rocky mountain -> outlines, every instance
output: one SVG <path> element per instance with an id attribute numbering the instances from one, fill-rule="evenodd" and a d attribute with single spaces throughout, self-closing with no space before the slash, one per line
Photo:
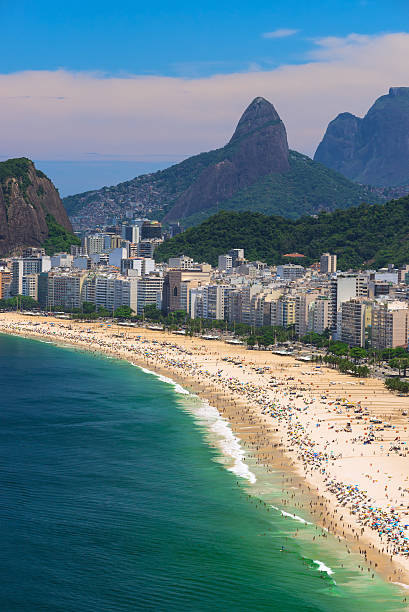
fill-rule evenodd
<path id="1" fill-rule="evenodd" d="M 368 189 L 354 184 L 341 175 L 288 148 L 285 127 L 273 105 L 263 98 L 257 96 L 244 112 L 230 141 L 222 148 L 191 157 L 169 168 L 149 175 L 141 176 L 122 184 L 65 198 L 64 203 L 75 225 L 79 227 L 102 222 L 113 216 L 121 217 L 128 210 L 161 218 L 166 222 L 179 221 L 186 226 L 195 224 L 221 209 L 250 210 L 270 214 L 278 214 L 291 218 L 337 208 L 346 208 L 365 200 L 373 201 L 377 199 Z"/>
<path id="2" fill-rule="evenodd" d="M 25 247 L 33 246 L 39 247 L 44 245 L 48 247 L 59 238 L 62 245 L 64 238 L 73 243 L 77 240 L 72 234 L 72 226 L 57 191 L 51 181 L 40 171 L 36 169 L 32 161 L 26 158 L 19 158 L 5 161 L 0 163 L 0 255 L 18 254 Z"/>
<path id="3" fill-rule="evenodd" d="M 340 114 L 329 124 L 323 139 L 315 152 L 314 160 L 341 173 L 351 180 L 371 185 L 393 186 L 409 184 L 409 87 L 391 87 L 388 94 L 377 99 L 363 119 L 347 112 Z"/>
<path id="4" fill-rule="evenodd" d="M 290 171 L 290 166 L 288 157 L 289 152 L 285 127 L 273 105 L 263 98 L 257 97 L 250 105 L 243 114 L 231 139 L 227 145 L 213 154 L 218 153 L 213 161 L 178 199 L 176 203 L 164 217 L 165 222 L 175 221 L 183 219 L 211 208 L 220 203 L 230 199 L 235 193 L 248 187 L 267 175 L 273 173 L 280 174 Z"/>

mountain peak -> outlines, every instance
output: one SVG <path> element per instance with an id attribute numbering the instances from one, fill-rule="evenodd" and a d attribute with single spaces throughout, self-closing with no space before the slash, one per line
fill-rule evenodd
<path id="1" fill-rule="evenodd" d="M 281 121 L 280 117 L 272 104 L 263 97 L 256 97 L 245 110 L 241 117 L 234 133 L 230 141 L 232 142 L 266 126 L 270 124 L 282 122 Z"/>
<path id="2" fill-rule="evenodd" d="M 230 141 L 225 147 L 211 153 L 212 160 L 202 172 L 197 179 L 178 199 L 173 207 L 163 219 L 168 222 L 184 218 L 207 210 L 213 206 L 228 200 L 236 193 L 251 186 L 262 178 L 274 173 L 284 173 L 290 170 L 288 145 L 285 127 L 274 107 L 268 101 L 261 97 L 256 97 L 244 112 Z"/>
<path id="3" fill-rule="evenodd" d="M 389 90 L 389 96 L 393 97 L 402 96 L 408 96 L 409 94 L 409 87 L 391 87 Z"/>
<path id="4" fill-rule="evenodd" d="M 390 87 L 389 93 L 378 98 L 362 119 L 349 114 L 342 113 L 329 124 L 323 139 L 316 151 L 314 159 L 343 174 L 348 178 L 363 184 L 386 186 L 394 186 L 407 183 L 409 179 L 409 87 Z"/>

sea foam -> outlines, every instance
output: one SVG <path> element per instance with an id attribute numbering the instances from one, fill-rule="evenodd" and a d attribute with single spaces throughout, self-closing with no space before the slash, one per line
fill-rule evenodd
<path id="1" fill-rule="evenodd" d="M 334 571 L 329 567 L 325 565 L 325 563 L 319 560 L 313 560 L 313 563 L 317 565 L 318 567 L 317 566 L 318 571 L 324 572 L 328 574 L 328 576 L 330 576 L 334 574 Z"/>
<path id="2" fill-rule="evenodd" d="M 189 406 L 189 411 L 205 425 L 211 433 L 216 434 L 216 443 L 224 455 L 231 457 L 234 461 L 233 465 L 226 468 L 230 471 L 254 484 L 257 480 L 255 474 L 251 472 L 245 461 L 245 453 L 240 444 L 240 440 L 233 432 L 227 420 L 222 417 L 217 409 L 209 404 L 208 402 L 203 400 L 195 406 Z"/>
<path id="3" fill-rule="evenodd" d="M 281 515 L 292 519 L 300 522 L 307 525 L 311 525 L 312 523 L 307 521 L 301 517 L 297 515 L 290 513 L 287 512 L 273 505 L 271 505 L 271 507 L 277 510 L 281 513 Z"/>
<path id="4" fill-rule="evenodd" d="M 182 394 L 190 394 L 190 392 L 182 387 L 181 385 L 170 378 L 138 365 L 132 364 L 133 365 L 141 370 L 146 373 L 150 374 L 154 376 L 163 382 L 170 385 L 174 387 L 175 392 Z"/>
<path id="5" fill-rule="evenodd" d="M 188 406 L 188 411 L 205 424 L 205 425 L 210 432 L 216 435 L 216 444 L 224 455 L 232 458 L 234 462 L 232 466 L 225 468 L 240 477 L 246 479 L 253 485 L 257 480 L 255 474 L 250 470 L 245 462 L 245 454 L 240 444 L 240 440 L 233 432 L 227 420 L 222 417 L 217 409 L 204 400 Z M 186 395 L 192 395 L 192 397 L 197 397 L 184 388 L 169 377 L 164 376 L 141 366 L 136 366 L 144 372 L 155 376 L 161 381 L 173 386 L 175 392 Z"/>

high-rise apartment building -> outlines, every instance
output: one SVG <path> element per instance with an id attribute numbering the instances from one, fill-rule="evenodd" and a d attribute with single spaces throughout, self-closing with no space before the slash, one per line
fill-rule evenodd
<path id="1" fill-rule="evenodd" d="M 143 240 L 138 243 L 137 254 L 139 257 L 143 257 L 152 258 L 155 250 L 160 243 L 161 243 L 161 239 L 150 239 L 148 240 Z"/>
<path id="2" fill-rule="evenodd" d="M 318 292 L 312 292 L 300 294 L 296 296 L 295 327 L 296 334 L 299 336 L 303 336 L 307 333 L 310 315 L 310 312 L 313 307 L 313 305 L 318 296 Z"/>
<path id="3" fill-rule="evenodd" d="M 208 285 L 203 288 L 203 301 L 202 314 L 203 318 L 215 320 L 224 320 L 225 314 L 225 291 L 227 287 L 220 285 Z"/>
<path id="4" fill-rule="evenodd" d="M 22 295 L 30 297 L 37 301 L 38 299 L 38 284 L 39 274 L 26 274 L 28 275 L 23 275 L 22 280 Z"/>
<path id="5" fill-rule="evenodd" d="M 372 345 L 374 349 L 381 350 L 388 348 L 395 348 L 399 346 L 407 347 L 408 343 L 409 310 L 407 302 L 388 302 L 375 304 L 372 309 Z"/>
<path id="6" fill-rule="evenodd" d="M 276 325 L 284 327 L 288 327 L 295 324 L 296 320 L 296 296 L 290 295 L 284 295 L 278 299 L 277 303 L 276 320 Z"/>
<path id="7" fill-rule="evenodd" d="M 83 241 L 83 245 L 88 255 L 96 254 L 105 252 L 108 250 L 107 247 L 106 239 L 105 235 L 101 234 L 91 234 L 93 235 L 86 236 Z M 109 243 L 111 239 L 109 236 Z"/>
<path id="8" fill-rule="evenodd" d="M 129 306 L 136 314 L 137 310 L 137 277 L 124 277 L 116 273 L 107 272 L 103 273 L 92 274 L 87 280 L 86 284 L 90 283 L 90 288 L 84 291 L 84 298 L 87 297 L 87 301 L 92 301 L 98 307 L 105 308 L 111 312 L 122 306 Z M 92 300 L 92 292 L 95 292 L 94 299 Z"/>
<path id="9" fill-rule="evenodd" d="M 141 230 L 141 240 L 160 239 L 162 238 L 162 224 L 157 221 L 150 221 L 148 220 L 143 222 Z"/>
<path id="10" fill-rule="evenodd" d="M 173 257 L 169 258 L 168 262 L 169 268 L 177 269 L 190 270 L 194 269 L 196 267 L 193 259 L 184 255 L 177 257 Z"/>
<path id="11" fill-rule="evenodd" d="M 139 242 L 140 236 L 140 229 L 138 225 L 133 225 L 123 224 L 122 227 L 122 238 L 134 244 Z"/>
<path id="12" fill-rule="evenodd" d="M 328 297 L 324 296 L 319 296 L 313 303 L 309 315 L 308 330 L 322 335 L 324 331 L 330 328 L 330 323 L 331 303 Z"/>
<path id="13" fill-rule="evenodd" d="M 320 274 L 331 274 L 336 272 L 337 268 L 337 255 L 328 253 L 321 254 L 320 263 Z"/>
<path id="14" fill-rule="evenodd" d="M 0 268 L 0 299 L 4 299 L 9 297 L 10 286 L 12 279 L 12 273 L 10 269 L 5 266 Z"/>
<path id="15" fill-rule="evenodd" d="M 336 333 L 336 336 L 339 340 L 341 329 L 341 321 L 340 317 L 341 313 L 341 304 L 354 298 L 357 297 L 357 293 L 358 279 L 357 275 L 340 275 L 330 281 L 330 299 L 331 303 L 330 320 L 330 327 L 333 332 Z"/>
<path id="16" fill-rule="evenodd" d="M 286 264 L 277 266 L 277 276 L 283 279 L 288 280 L 294 280 L 301 277 L 305 275 L 305 269 L 303 266 L 294 264 Z"/>
<path id="17" fill-rule="evenodd" d="M 155 271 L 155 262 L 152 258 L 132 257 L 121 259 L 121 274 L 131 276 L 142 276 L 148 274 Z"/>
<path id="18" fill-rule="evenodd" d="M 38 274 L 43 271 L 42 268 L 42 257 L 31 257 L 29 258 L 17 258 L 13 259 L 11 264 L 12 272 L 12 278 L 10 286 L 10 295 L 14 296 L 17 295 L 22 295 L 23 287 L 23 276 L 30 274 Z"/>
<path id="19" fill-rule="evenodd" d="M 47 305 L 48 309 L 61 307 L 67 309 L 80 308 L 82 301 L 82 288 L 87 275 L 86 271 L 63 270 L 55 269 L 48 272 L 48 284 Z"/>
<path id="20" fill-rule="evenodd" d="M 227 254 L 223 255 L 219 255 L 218 258 L 218 269 L 221 271 L 226 271 L 232 268 L 233 266 L 233 260 L 231 255 Z"/>
<path id="21" fill-rule="evenodd" d="M 155 305 L 157 308 L 161 304 L 164 278 L 158 274 L 150 273 L 152 274 L 147 274 L 137 279 L 137 313 L 142 314 L 145 306 L 150 305 Z"/>
<path id="22" fill-rule="evenodd" d="M 365 315 L 366 305 L 361 299 L 352 299 L 341 304 L 341 341 L 353 347 L 365 347 Z"/>
<path id="23" fill-rule="evenodd" d="M 239 263 L 244 261 L 244 249 L 240 248 L 236 249 L 231 249 L 228 251 L 228 255 L 232 258 L 232 263 L 233 267 L 237 265 Z"/>
<path id="24" fill-rule="evenodd" d="M 189 289 L 198 287 L 208 285 L 210 280 L 210 272 L 198 270 L 169 270 L 165 277 L 164 281 L 162 299 L 162 310 L 167 313 L 177 310 L 185 310 L 189 313 Z"/>

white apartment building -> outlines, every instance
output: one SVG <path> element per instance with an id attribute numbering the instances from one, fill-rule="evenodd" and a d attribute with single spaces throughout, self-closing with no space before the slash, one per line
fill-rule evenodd
<path id="1" fill-rule="evenodd" d="M 37 301 L 38 299 L 38 282 L 39 274 L 26 274 L 28 275 L 23 275 L 22 280 L 22 295 L 30 297 Z"/>
<path id="2" fill-rule="evenodd" d="M 189 315 L 192 319 L 197 318 L 203 318 L 203 287 L 198 287 L 189 290 Z"/>
<path id="3" fill-rule="evenodd" d="M 330 281 L 330 298 L 331 302 L 330 323 L 330 327 L 335 334 L 336 339 L 340 339 L 341 335 L 341 305 L 343 303 L 360 296 L 363 292 L 362 287 L 364 278 L 357 275 L 339 275 Z"/>
<path id="4" fill-rule="evenodd" d="M 188 270 L 197 267 L 193 259 L 184 255 L 177 257 L 173 257 L 169 258 L 168 263 L 169 268 L 176 269 Z"/>
<path id="5" fill-rule="evenodd" d="M 307 333 L 308 329 L 310 316 L 310 312 L 313 308 L 313 305 L 318 296 L 317 292 L 306 293 L 300 294 L 296 296 L 295 315 L 295 330 L 298 336 L 303 336 Z"/>
<path id="6" fill-rule="evenodd" d="M 80 308 L 82 301 L 82 289 L 87 273 L 83 271 L 75 271 L 68 269 L 62 270 L 56 269 L 48 272 L 48 283 L 47 306 L 49 308 L 62 307 L 67 309 Z"/>
<path id="7" fill-rule="evenodd" d="M 320 263 L 320 274 L 331 274 L 336 272 L 337 268 L 337 255 L 328 253 L 321 254 Z"/>
<path id="8" fill-rule="evenodd" d="M 107 240 L 105 234 L 92 234 L 84 238 L 83 245 L 88 255 L 96 254 L 106 252 L 110 247 L 110 236 L 109 239 L 109 245 L 107 245 Z"/>
<path id="9" fill-rule="evenodd" d="M 164 278 L 158 274 L 151 273 L 143 276 L 137 279 L 137 313 L 142 314 L 145 306 L 150 305 L 154 305 L 157 307 L 160 302 L 163 289 Z"/>
<path id="10" fill-rule="evenodd" d="M 124 305 L 129 306 L 136 314 L 137 310 L 137 279 L 130 277 L 124 277 L 114 273 L 108 273 L 104 274 L 95 274 L 95 306 L 102 307 L 112 312 L 117 308 Z"/>
<path id="11" fill-rule="evenodd" d="M 227 254 L 223 255 L 219 255 L 218 258 L 218 269 L 221 271 L 226 271 L 230 270 L 233 266 L 233 259 L 231 255 Z"/>
<path id="12" fill-rule="evenodd" d="M 42 257 L 30 257 L 28 258 L 16 258 L 12 259 L 11 266 L 12 278 L 10 286 L 10 295 L 23 295 L 23 276 L 30 274 L 38 274 L 43 271 L 42 268 Z"/>
<path id="13" fill-rule="evenodd" d="M 52 255 L 51 258 L 51 267 L 53 268 L 66 267 L 71 267 L 74 259 L 73 255 L 66 253 L 57 253 L 59 254 Z M 45 271 L 47 270 L 43 270 L 41 271 Z"/>
<path id="14" fill-rule="evenodd" d="M 221 285 L 208 285 L 203 287 L 202 300 L 202 314 L 203 318 L 215 320 L 224 320 L 225 314 L 225 292 L 228 287 Z"/>
<path id="15" fill-rule="evenodd" d="M 305 269 L 303 266 L 294 264 L 286 264 L 277 266 L 277 276 L 284 279 L 289 280 L 294 280 L 301 277 L 305 275 Z"/>
<path id="16" fill-rule="evenodd" d="M 321 334 L 330 327 L 330 318 L 331 304 L 330 300 L 326 297 L 318 297 L 313 303 L 309 312 L 308 330 L 316 333 Z"/>
<path id="17" fill-rule="evenodd" d="M 129 257 L 121 260 L 121 274 L 125 275 L 134 276 L 142 276 L 151 273 L 155 271 L 155 261 L 151 258 Z"/>

